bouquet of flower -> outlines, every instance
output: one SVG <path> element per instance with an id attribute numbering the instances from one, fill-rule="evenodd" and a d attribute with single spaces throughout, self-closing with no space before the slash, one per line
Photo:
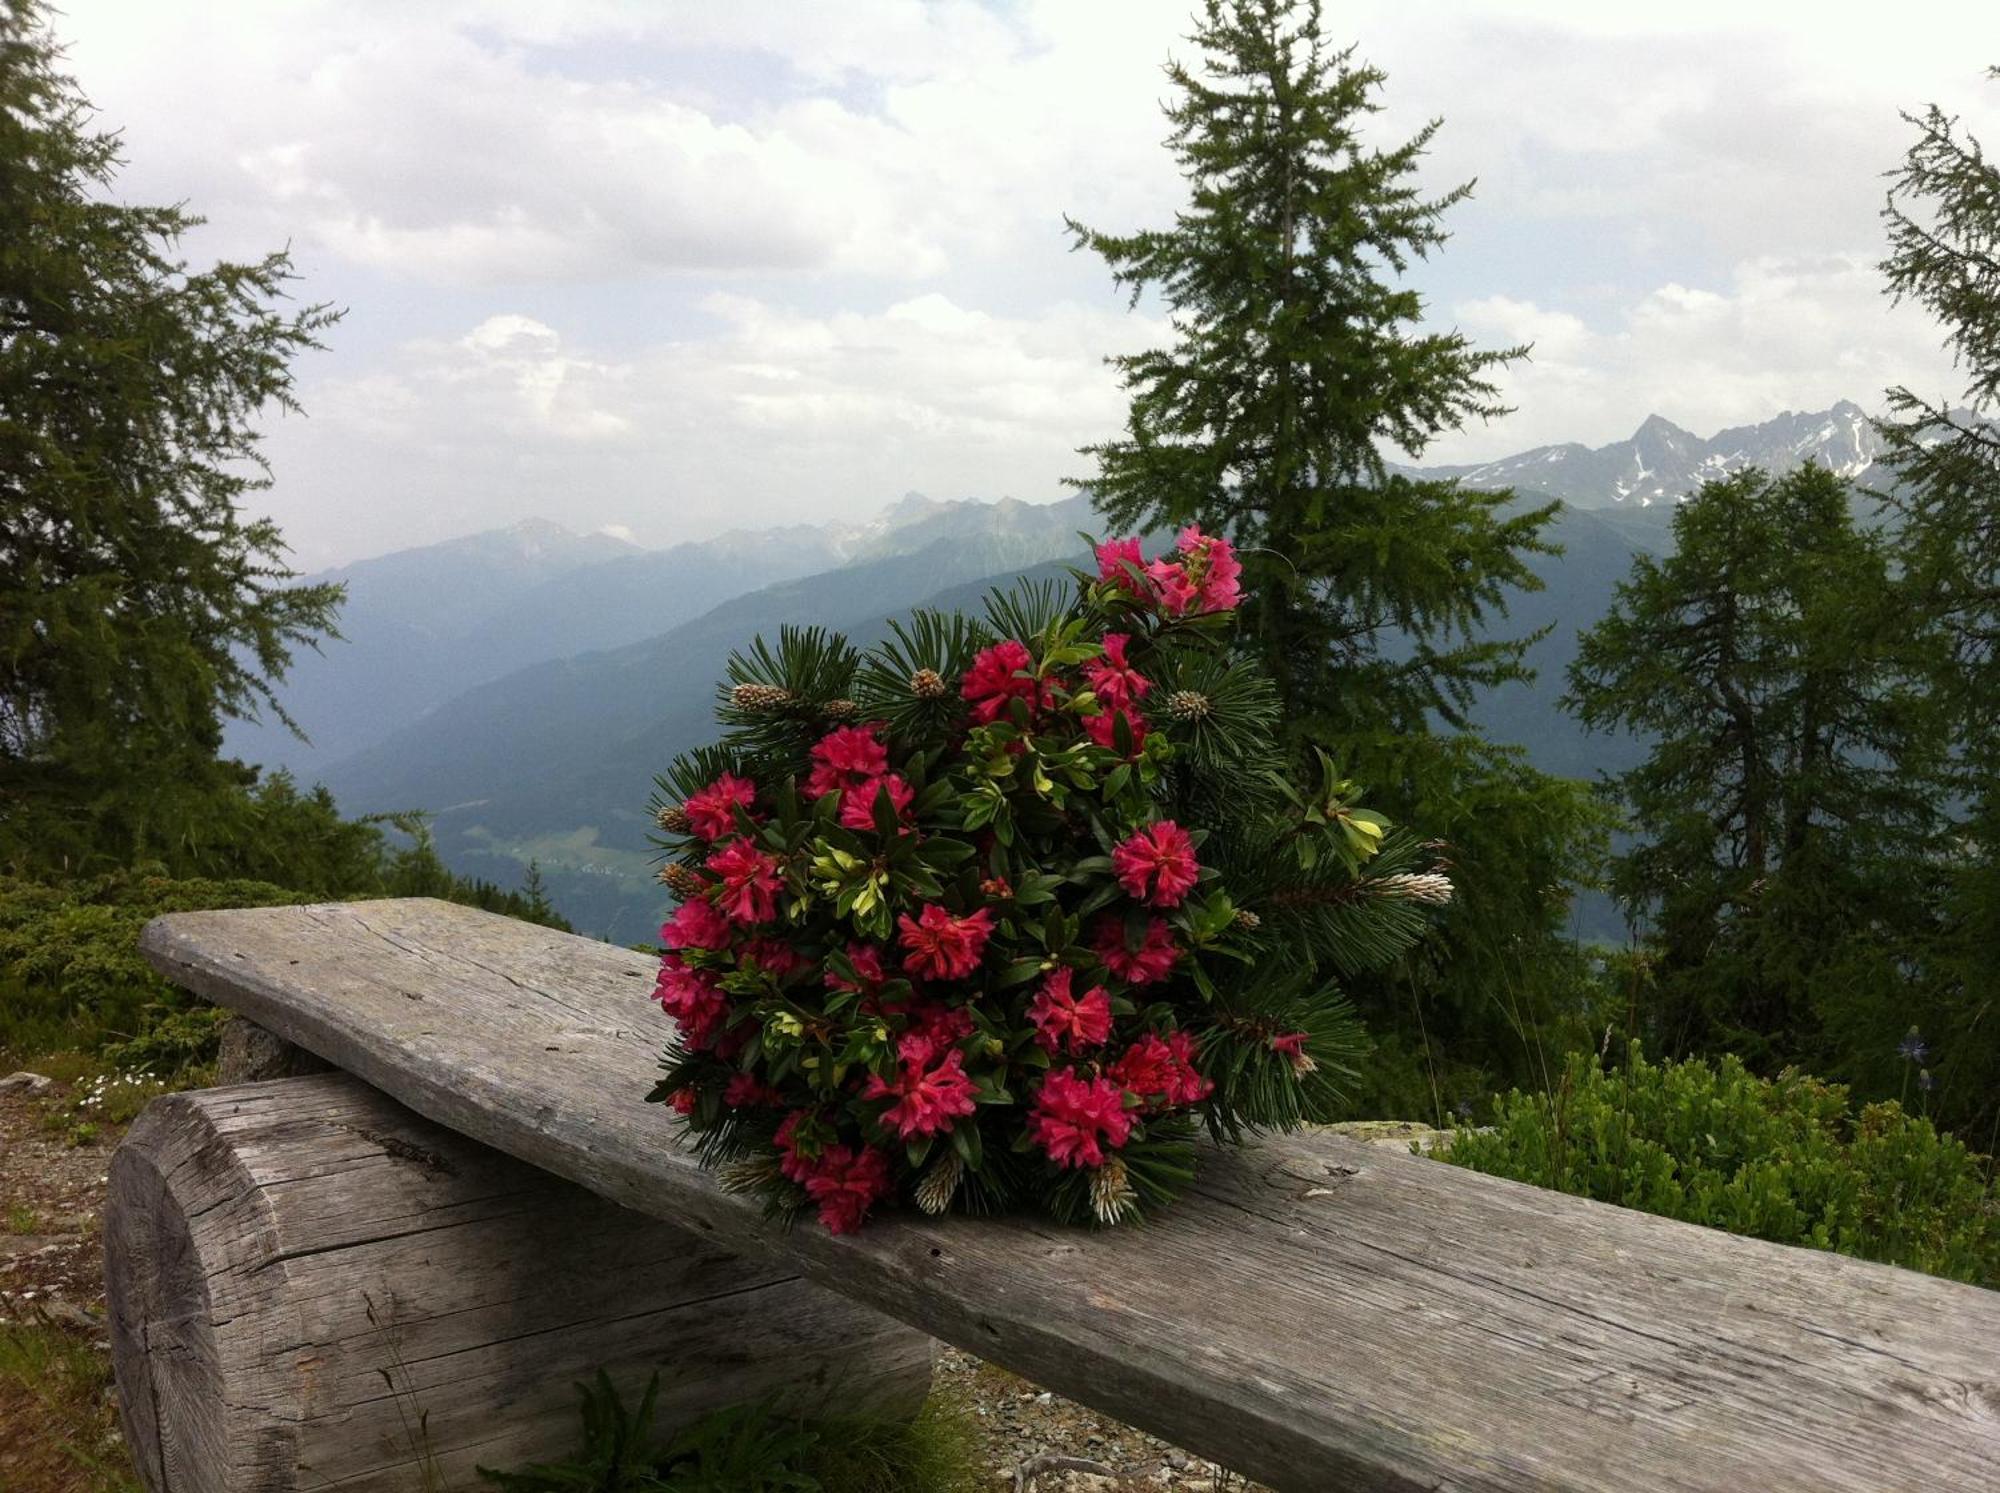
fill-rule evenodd
<path id="1" fill-rule="evenodd" d="M 1362 1042 L 1338 979 L 1392 959 L 1419 937 L 1451 887 L 1411 836 L 1390 832 L 1319 752 L 1305 783 L 1286 773 L 1274 689 L 1229 643 L 1240 570 L 1227 542 L 1188 528 L 1173 552 L 1147 563 L 1135 538 L 1097 546 L 1098 573 L 992 596 L 985 620 L 919 611 L 866 654 L 817 629 L 790 630 L 733 658 L 718 701 L 723 740 L 682 757 L 658 783 L 665 883 L 681 901 L 665 925 L 656 996 L 677 1023 L 653 1094 L 683 1116 L 704 1160 L 787 1215 L 810 1205 L 832 1231 L 851 1231 L 885 1198 L 906 1197 L 928 1213 L 1038 1204 L 1062 1220 L 1118 1223 L 1170 1198 L 1192 1178 L 1197 1126 L 1222 1139 L 1327 1117 Z"/>

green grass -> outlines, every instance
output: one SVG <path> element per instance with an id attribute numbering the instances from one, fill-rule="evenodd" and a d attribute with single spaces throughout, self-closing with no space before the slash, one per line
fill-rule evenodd
<path id="1" fill-rule="evenodd" d="M 109 1399 L 110 1373 L 108 1359 L 75 1333 L 44 1322 L 0 1320 L 0 1487 L 11 1493 L 142 1493 L 124 1448 L 116 1438 L 116 1418 Z"/>

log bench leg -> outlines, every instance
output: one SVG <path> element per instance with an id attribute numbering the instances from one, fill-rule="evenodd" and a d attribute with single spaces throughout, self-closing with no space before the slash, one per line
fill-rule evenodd
<path id="1" fill-rule="evenodd" d="M 282 1493 L 329 1488 L 383 1490 L 477 1486 L 475 1470 L 568 1456 L 578 1437 L 574 1384 L 604 1367 L 633 1404 L 649 1375 L 661 1373 L 660 1433 L 721 1406 L 763 1400 L 810 1413 L 914 1414 L 930 1385 L 933 1343 L 923 1335 L 802 1281 L 784 1267 L 734 1255 L 429 1123 L 349 1075 L 332 1073 L 166 1096 L 144 1111 L 113 1158 L 104 1228 L 112 1349 L 125 1434 L 152 1493 Z"/>

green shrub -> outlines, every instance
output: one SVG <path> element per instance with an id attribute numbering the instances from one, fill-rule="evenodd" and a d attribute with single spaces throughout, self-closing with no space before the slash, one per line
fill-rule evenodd
<path id="1" fill-rule="evenodd" d="M 121 873 L 55 884 L 0 876 L 0 1050 L 25 1055 L 67 1049 L 96 1053 L 170 1077 L 212 1058 L 217 1025 L 198 999 L 180 991 L 152 971 L 138 951 L 137 938 L 146 921 L 165 913 L 213 908 L 294 904 L 313 900 L 307 894 L 253 881 L 180 880 L 141 873 Z"/>
<path id="2" fill-rule="evenodd" d="M 1736 1058 L 1648 1064 L 1635 1042 L 1622 1065 L 1608 1071 L 1589 1053 L 1571 1056 L 1553 1095 L 1509 1094 L 1496 1099 L 1491 1129 L 1458 1133 L 1443 1159 L 1473 1169 L 1774 1242 L 1813 1246 L 1990 1286 L 2000 1285 L 2000 1203 L 1986 1161 L 1893 1101 L 1851 1110 L 1846 1089 L 1789 1070 L 1772 1081 L 1752 1076 Z"/>
<path id="3" fill-rule="evenodd" d="M 763 1405 L 738 1406 L 701 1418 L 662 1443 L 651 1428 L 659 1382 L 655 1374 L 636 1410 L 627 1409 L 608 1377 L 600 1371 L 594 1385 L 580 1385 L 583 1442 L 574 1460 L 510 1472 L 481 1469 L 481 1476 L 508 1493 L 970 1493 L 977 1482 L 971 1435 L 955 1405 L 935 1393 L 912 1422 L 869 1420 L 800 1420 Z"/>

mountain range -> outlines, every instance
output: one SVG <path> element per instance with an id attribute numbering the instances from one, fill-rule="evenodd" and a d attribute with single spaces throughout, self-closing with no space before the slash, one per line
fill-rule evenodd
<path id="1" fill-rule="evenodd" d="M 936 501 L 912 493 L 870 520 L 749 532 L 653 551 L 541 521 L 357 563 L 329 576 L 349 584 L 340 641 L 302 660 L 283 690 L 287 707 L 315 739 L 308 748 L 271 726 L 240 728 L 230 739 L 239 756 L 327 782 L 350 813 L 422 808 L 433 811 L 440 849 L 457 869 L 512 885 L 535 859 L 559 905 L 581 928 L 628 943 L 650 936 L 659 912 L 644 809 L 652 778 L 676 753 L 710 736 L 713 687 L 730 652 L 786 623 L 827 624 L 866 644 L 914 605 L 975 607 L 985 591 L 1023 573 L 1056 574 L 1084 557 L 1078 532 L 1098 527 L 1084 496 L 1049 503 Z M 1860 408 L 1847 404 L 1699 438 L 1655 416 L 1624 443 L 1541 447 L 1497 462 L 1421 471 L 1563 501 L 1553 535 L 1565 552 L 1534 562 L 1546 589 L 1518 597 L 1504 625 L 1510 635 L 1550 628 L 1529 655 L 1538 679 L 1493 690 L 1478 703 L 1477 722 L 1493 739 L 1522 743 L 1542 769 L 1583 778 L 1636 761 L 1642 743 L 1583 735 L 1557 704 L 1579 632 L 1605 613 L 1635 554 L 1668 548 L 1673 500 L 1705 480 L 1754 464 L 1780 471 L 1813 460 L 1867 481 L 1880 448 Z"/>
<path id="2" fill-rule="evenodd" d="M 1429 477 L 1456 477 L 1468 486 L 1484 489 L 1509 488 L 1550 496 L 1578 507 L 1640 509 L 1661 505 L 1670 511 L 1675 501 L 1706 482 L 1754 466 L 1778 474 L 1813 461 L 1865 486 L 1880 473 L 1875 472 L 1884 444 L 1862 407 L 1843 400 L 1828 410 L 1812 413 L 1785 412 L 1760 424 L 1728 428 L 1704 440 L 1658 415 L 1649 416 L 1627 440 L 1593 448 L 1576 443 L 1542 446 L 1487 463 L 1402 469 Z"/>

